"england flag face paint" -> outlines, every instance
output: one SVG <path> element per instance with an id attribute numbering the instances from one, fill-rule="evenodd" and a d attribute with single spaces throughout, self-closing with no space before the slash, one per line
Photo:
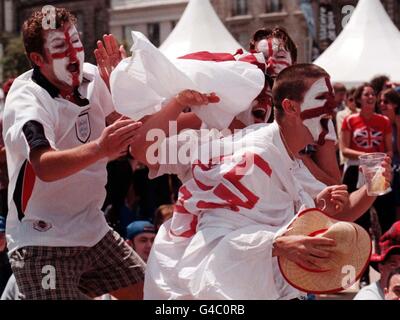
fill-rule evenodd
<path id="1" fill-rule="evenodd" d="M 256 46 L 256 50 L 263 53 L 267 60 L 268 64 L 268 73 L 271 77 L 275 78 L 282 71 L 286 68 L 292 65 L 293 63 L 290 53 L 285 47 L 283 40 L 275 38 L 270 38 L 268 39 L 264 39 L 258 42 Z"/>
<path id="2" fill-rule="evenodd" d="M 52 62 L 54 73 L 58 80 L 71 87 L 78 87 L 81 83 L 83 78 L 83 74 L 84 52 L 82 43 L 80 39 L 79 34 L 75 27 L 66 25 L 63 30 L 51 30 L 48 34 L 45 43 L 45 48 L 49 51 Z"/>
<path id="3" fill-rule="evenodd" d="M 328 133 L 328 123 L 329 117 L 332 113 L 335 107 L 333 89 L 329 78 L 322 78 L 314 82 L 305 95 L 301 108 L 301 117 L 305 126 L 308 128 L 313 137 L 314 141 L 321 145 L 324 143 L 326 134 Z"/>

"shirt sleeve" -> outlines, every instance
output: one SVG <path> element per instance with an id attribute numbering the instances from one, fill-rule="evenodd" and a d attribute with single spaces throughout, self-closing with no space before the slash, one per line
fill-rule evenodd
<path id="1" fill-rule="evenodd" d="M 351 130 L 350 126 L 349 121 L 348 122 L 350 116 L 348 116 L 344 118 L 341 130 L 344 131 L 351 131 Z"/>
<path id="2" fill-rule="evenodd" d="M 31 151 L 38 148 L 46 147 L 50 147 L 50 144 L 45 135 L 44 128 L 42 124 L 37 121 L 29 121 L 24 124 L 23 129 L 24 134 L 29 146 Z"/>
<path id="3" fill-rule="evenodd" d="M 55 149 L 55 139 L 54 122 L 51 116 L 46 110 L 43 104 L 44 100 L 39 99 L 37 93 L 35 93 L 35 88 L 29 87 L 28 84 L 9 93 L 5 108 L 3 123 L 3 138 L 7 147 L 12 146 L 14 152 L 19 153 L 28 159 L 32 147 L 44 146 L 45 145 Z"/>

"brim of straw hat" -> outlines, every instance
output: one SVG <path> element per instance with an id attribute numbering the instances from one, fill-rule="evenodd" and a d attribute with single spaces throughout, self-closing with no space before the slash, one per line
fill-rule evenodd
<path id="1" fill-rule="evenodd" d="M 350 254 L 333 253 L 332 261 L 335 261 L 335 267 L 325 271 L 308 270 L 291 261 L 284 257 L 278 257 L 278 263 L 282 274 L 289 284 L 301 291 L 309 293 L 319 294 L 334 293 L 342 291 L 352 286 L 362 275 L 368 266 L 372 250 L 372 245 L 370 236 L 362 227 L 353 223 L 345 222 L 354 228 L 355 238 L 353 247 L 349 249 Z M 324 232 L 339 221 L 334 219 L 317 209 L 310 209 L 299 213 L 297 217 L 288 228 L 284 236 L 297 235 L 315 236 Z"/>

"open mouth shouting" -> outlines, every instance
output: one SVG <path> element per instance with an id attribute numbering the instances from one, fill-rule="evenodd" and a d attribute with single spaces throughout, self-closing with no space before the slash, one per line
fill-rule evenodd
<path id="1" fill-rule="evenodd" d="M 80 62 L 78 61 L 74 61 L 76 62 L 72 62 L 68 64 L 66 69 L 72 74 L 75 75 L 79 75 L 80 71 Z"/>
<path id="2" fill-rule="evenodd" d="M 264 108 L 260 107 L 258 107 L 252 110 L 252 114 L 254 118 L 263 122 L 265 122 L 266 118 L 267 112 Z"/>

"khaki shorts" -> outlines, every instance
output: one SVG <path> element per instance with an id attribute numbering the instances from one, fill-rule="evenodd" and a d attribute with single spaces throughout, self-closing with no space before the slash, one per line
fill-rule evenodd
<path id="1" fill-rule="evenodd" d="M 22 247 L 11 254 L 10 261 L 13 272 L 16 278 L 20 293 L 20 298 L 28 300 L 45 300 L 49 299 L 64 300 L 79 300 L 101 295 L 143 281 L 145 264 L 141 259 L 124 241 L 115 231 L 109 231 L 101 241 L 92 247 Z"/>

